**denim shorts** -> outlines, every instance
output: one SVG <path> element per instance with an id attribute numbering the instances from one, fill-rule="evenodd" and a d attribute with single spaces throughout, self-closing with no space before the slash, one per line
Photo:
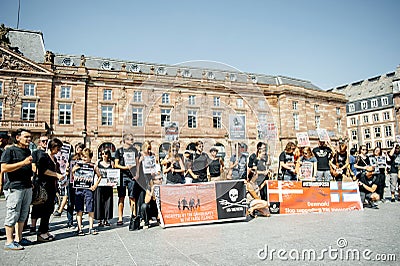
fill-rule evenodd
<path id="1" fill-rule="evenodd" d="M 86 207 L 86 212 L 94 212 L 94 192 L 88 189 L 77 189 L 75 193 L 75 210 L 78 212 L 82 212 L 84 211 L 84 207 Z"/>
<path id="2" fill-rule="evenodd" d="M 30 206 L 32 199 L 32 188 L 28 188 L 24 189 L 9 189 L 6 198 L 7 203 L 6 204 L 6 216 L 4 224 L 6 226 L 13 227 L 16 223 L 25 222 L 29 214 Z"/>
<path id="3" fill-rule="evenodd" d="M 128 197 L 133 198 L 137 198 L 140 193 L 140 187 L 135 180 L 134 180 L 130 178 L 123 178 L 122 183 L 120 186 L 117 186 L 118 197 L 120 198 L 126 196 L 126 190 L 128 190 Z"/>

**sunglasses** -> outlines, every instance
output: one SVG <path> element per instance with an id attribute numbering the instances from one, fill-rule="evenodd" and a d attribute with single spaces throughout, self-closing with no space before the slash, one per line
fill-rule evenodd
<path id="1" fill-rule="evenodd" d="M 47 143 L 49 141 L 47 140 L 41 140 L 42 143 Z"/>
<path id="2" fill-rule="evenodd" d="M 103 153 L 100 155 L 107 155 L 108 157 L 108 154 L 107 153 Z"/>

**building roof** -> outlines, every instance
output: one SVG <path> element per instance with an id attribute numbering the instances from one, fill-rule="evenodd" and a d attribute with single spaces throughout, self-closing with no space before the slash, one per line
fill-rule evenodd
<path id="1" fill-rule="evenodd" d="M 229 80 L 242 83 L 250 81 L 256 84 L 283 85 L 288 85 L 297 86 L 309 89 L 322 90 L 309 81 L 283 76 L 275 76 L 263 74 L 245 73 L 231 67 L 227 68 L 218 63 L 214 64 L 204 61 L 207 66 L 201 63 L 196 65 L 191 62 L 177 65 L 170 65 L 155 63 L 148 63 L 136 61 L 121 60 L 96 57 L 85 57 L 85 67 L 92 69 L 117 70 L 122 70 L 122 65 L 126 65 L 126 70 L 132 72 L 139 72 L 145 74 L 154 73 L 160 75 L 177 76 L 180 70 L 182 77 L 189 77 L 199 79 L 206 78 L 212 80 L 222 81 Z M 42 32 L 16 29 L 10 28 L 8 34 L 9 41 L 12 47 L 18 47 L 25 57 L 37 63 L 44 63 L 45 49 Z M 76 66 L 80 66 L 81 56 L 73 55 L 56 54 L 54 60 L 55 65 Z"/>
<path id="2" fill-rule="evenodd" d="M 351 102 L 356 101 L 363 99 L 367 99 L 379 96 L 393 93 L 393 88 L 392 83 L 395 78 L 396 80 L 396 72 L 392 72 L 378 76 L 372 77 L 364 80 L 360 80 L 355 82 L 337 87 L 328 90 L 328 91 L 341 93 L 345 94 L 346 98 Z"/>
<path id="3" fill-rule="evenodd" d="M 250 81 L 256 84 L 285 85 L 290 85 L 302 87 L 310 89 L 321 90 L 321 89 L 309 81 L 283 76 L 274 76 L 270 75 L 241 72 L 235 69 L 220 69 L 214 68 L 215 64 L 211 68 L 199 66 L 195 64 L 189 64 L 170 65 L 155 63 L 148 63 L 136 61 L 127 61 L 114 59 L 95 57 L 85 57 L 85 66 L 90 69 L 121 70 L 123 65 L 125 65 L 127 71 L 147 74 L 154 73 L 160 75 L 177 76 L 179 70 L 181 76 L 198 79 L 207 78 L 207 79 L 221 81 L 230 80 L 234 82 L 246 82 Z M 60 54 L 55 54 L 55 58 L 54 61 L 55 65 L 74 66 L 79 66 L 81 61 L 81 56 Z"/>
<path id="4" fill-rule="evenodd" d="M 44 63 L 45 49 L 43 35 L 41 32 L 29 31 L 25 30 L 13 29 L 9 29 L 8 33 L 8 37 L 10 41 L 10 45 L 13 47 L 18 47 L 20 52 L 27 58 L 37 63 Z"/>

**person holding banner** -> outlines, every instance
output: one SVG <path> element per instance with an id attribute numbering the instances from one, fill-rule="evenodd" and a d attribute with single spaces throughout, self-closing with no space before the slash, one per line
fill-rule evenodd
<path id="1" fill-rule="evenodd" d="M 288 181 L 293 180 L 297 180 L 296 167 L 296 162 L 294 158 L 294 152 L 296 149 L 296 145 L 292 142 L 288 142 L 286 146 L 284 151 L 280 154 L 279 158 L 279 162 L 281 170 L 283 176 L 283 180 Z"/>
<path id="2" fill-rule="evenodd" d="M 77 187 L 75 191 L 75 207 L 77 214 L 77 225 L 78 223 L 77 234 L 79 236 L 84 236 L 85 234 L 82 229 L 82 218 L 84 209 L 88 212 L 89 220 L 89 233 L 92 235 L 97 235 L 98 231 L 93 228 L 94 220 L 94 192 L 97 188 L 101 180 L 101 175 L 97 167 L 92 163 L 93 151 L 86 147 L 82 152 L 82 166 L 86 170 L 82 177 L 77 175 L 78 171 L 81 167 L 79 164 L 76 164 L 72 170 L 74 177 L 74 185 L 76 186 L 75 182 L 79 182 L 88 184 L 88 187 L 78 188 Z M 94 177 L 95 173 L 98 177 L 97 182 L 94 182 Z"/>
<path id="3" fill-rule="evenodd" d="M 108 220 L 113 218 L 113 186 L 99 186 L 96 190 L 94 194 L 94 218 L 99 221 L 98 226 L 100 227 L 107 226 L 111 225 Z M 101 160 L 98 161 L 97 166 L 101 174 L 101 169 L 105 170 L 106 169 L 110 169 L 114 168 L 114 163 L 111 159 L 111 151 L 108 149 L 106 149 L 101 152 Z"/>
<path id="4" fill-rule="evenodd" d="M 49 225 L 50 217 L 54 210 L 55 205 L 56 189 L 57 191 L 56 182 L 58 180 L 62 180 L 66 177 L 60 173 L 59 165 L 55 157 L 56 154 L 60 151 L 63 144 L 59 139 L 55 138 L 48 143 L 48 148 L 46 152 L 39 158 L 36 165 L 39 182 L 43 184 L 48 196 L 46 201 L 42 204 L 32 206 L 32 212 L 31 217 L 36 220 L 41 217 L 40 225 L 38 229 L 37 242 L 45 242 L 54 240 L 54 236 L 49 233 Z"/>
<path id="5" fill-rule="evenodd" d="M 258 177 L 257 171 L 252 169 L 253 170 L 250 170 L 247 176 L 246 189 L 246 196 L 249 207 L 247 212 L 250 216 L 255 217 L 254 211 L 256 211 L 260 212 L 262 216 L 269 217 L 270 215 L 269 207 L 269 203 L 265 200 L 262 200 L 260 196 L 260 189 L 267 185 L 267 181 L 264 181 L 259 187 L 256 181 Z"/>
<path id="6" fill-rule="evenodd" d="M 169 184 L 182 184 L 184 183 L 183 174 L 185 171 L 185 167 L 182 159 L 180 155 L 178 154 L 179 148 L 178 149 L 174 143 L 170 146 L 170 148 L 168 154 L 164 160 L 163 159 L 162 165 L 164 165 L 163 173 L 167 175 L 167 178 L 166 183 Z"/>

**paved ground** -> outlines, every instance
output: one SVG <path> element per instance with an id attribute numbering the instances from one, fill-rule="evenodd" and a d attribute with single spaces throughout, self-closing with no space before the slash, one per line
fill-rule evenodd
<path id="1" fill-rule="evenodd" d="M 66 216 L 52 219 L 51 229 L 57 240 L 51 242 L 29 246 L 23 251 L 6 251 L 0 248 L 0 265 L 263 265 L 267 264 L 278 265 L 289 263 L 299 265 L 321 264 L 342 265 L 400 265 L 394 261 L 380 263 L 374 259 L 377 254 L 394 254 L 400 262 L 400 242 L 399 237 L 400 215 L 400 202 L 393 203 L 388 202 L 380 204 L 378 210 L 372 209 L 349 212 L 275 216 L 268 218 L 257 218 L 247 222 L 240 222 L 180 227 L 163 229 L 158 227 L 132 232 L 127 229 L 128 216 L 124 227 L 115 226 L 116 219 L 112 220 L 114 226 L 101 230 L 97 236 L 88 235 L 83 237 L 74 236 L 72 231 L 65 228 Z M 0 224 L 4 222 L 5 208 L 5 200 L 0 198 Z M 345 258 L 355 258 L 353 251 L 360 254 L 360 260 L 348 260 Z M 316 259 L 309 261 L 308 254 L 315 251 Z M 281 250 L 280 256 L 288 259 L 288 261 L 278 258 L 277 250 Z M 0 237 L 0 245 L 4 245 L 5 237 Z M 27 235 L 28 239 L 35 240 L 35 236 Z M 363 257 L 363 253 L 372 260 L 368 261 Z M 300 259 L 294 262 L 297 252 Z M 302 260 L 301 253 L 307 258 Z"/>

